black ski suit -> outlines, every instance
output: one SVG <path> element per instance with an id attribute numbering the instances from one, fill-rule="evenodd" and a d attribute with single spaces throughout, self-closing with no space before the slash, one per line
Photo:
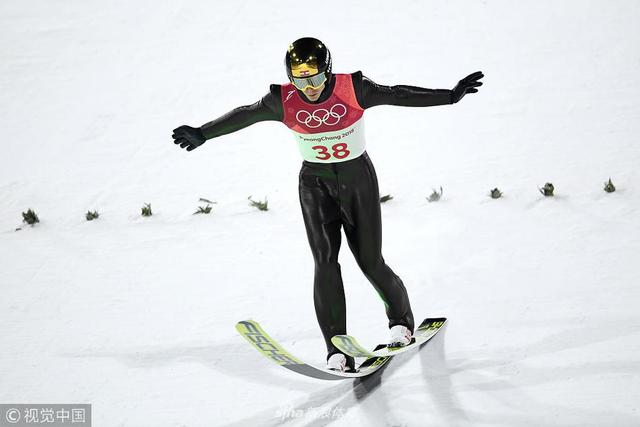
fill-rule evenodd
<path id="1" fill-rule="evenodd" d="M 327 346 L 328 356 L 339 351 L 331 344 L 331 337 L 338 334 L 346 334 L 346 315 L 344 291 L 338 258 L 341 241 L 341 228 L 343 228 L 350 248 L 360 268 L 383 300 L 390 326 L 403 325 L 414 331 L 414 321 L 407 292 L 402 281 L 385 262 L 381 252 L 381 216 L 378 185 L 375 170 L 366 152 L 352 160 L 336 163 L 318 163 L 303 161 L 299 177 L 299 197 L 308 238 L 315 264 L 314 285 L 314 301 L 317 318 Z M 361 72 L 356 72 L 351 74 L 357 101 L 363 109 L 379 105 L 416 106 L 433 106 L 453 103 L 452 91 L 445 89 L 435 90 L 403 85 L 395 86 L 381 86 L 363 76 Z M 200 128 L 204 137 L 208 139 L 236 131 L 259 121 L 271 120 L 284 121 L 280 85 L 271 85 L 270 92 L 255 104 L 237 108 Z M 330 78 L 318 101 L 309 103 L 320 103 L 327 99 L 333 90 L 335 78 Z M 348 364 L 353 368 L 353 359 L 348 357 Z"/>

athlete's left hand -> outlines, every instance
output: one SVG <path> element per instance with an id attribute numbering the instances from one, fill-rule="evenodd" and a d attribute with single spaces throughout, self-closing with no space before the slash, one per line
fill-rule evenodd
<path id="1" fill-rule="evenodd" d="M 481 71 L 476 71 L 478 72 L 473 73 L 461 80 L 459 82 L 453 90 L 452 93 L 452 102 L 457 103 L 465 94 L 470 93 L 475 93 L 479 91 L 476 88 L 482 85 L 484 83 L 477 81 L 485 76 Z"/>

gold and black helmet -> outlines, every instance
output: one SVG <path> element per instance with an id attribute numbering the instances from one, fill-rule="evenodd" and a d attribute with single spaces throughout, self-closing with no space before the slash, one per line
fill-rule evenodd
<path id="1" fill-rule="evenodd" d="M 330 78 L 332 65 L 330 52 L 323 42 L 314 38 L 306 37 L 294 41 L 289 47 L 285 56 L 285 66 L 289 80 L 300 90 L 304 90 L 308 87 L 316 88 L 320 86 Z"/>

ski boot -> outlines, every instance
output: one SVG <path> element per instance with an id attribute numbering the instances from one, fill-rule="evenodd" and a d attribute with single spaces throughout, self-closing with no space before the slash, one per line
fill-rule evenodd
<path id="1" fill-rule="evenodd" d="M 390 328 L 390 337 L 389 342 L 387 346 L 392 348 L 403 347 L 411 343 L 412 339 L 412 331 L 404 325 L 396 325 Z"/>
<path id="2" fill-rule="evenodd" d="M 342 353 L 333 353 L 327 357 L 327 362 L 326 369 L 341 372 L 355 372 L 354 362 L 354 358 L 350 356 L 347 356 Z"/>

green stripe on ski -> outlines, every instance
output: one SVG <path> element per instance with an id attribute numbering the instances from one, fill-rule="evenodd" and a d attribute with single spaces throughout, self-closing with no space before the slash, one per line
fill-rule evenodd
<path id="1" fill-rule="evenodd" d="M 257 322 L 250 320 L 247 320 L 236 323 L 236 330 L 260 352 L 266 357 L 272 360 L 279 365 L 302 364 L 303 362 L 297 359 L 283 348 L 264 331 Z"/>
<path id="2" fill-rule="evenodd" d="M 447 319 L 445 318 L 434 318 L 430 319 L 428 318 L 423 321 L 421 325 L 417 329 L 415 334 L 423 336 L 431 332 L 432 330 L 434 334 L 444 325 Z"/>
<path id="3" fill-rule="evenodd" d="M 333 336 L 331 340 L 334 345 L 343 352 L 354 357 L 377 357 L 372 351 L 366 349 L 360 345 L 354 337 L 347 335 L 337 335 Z"/>
<path id="4" fill-rule="evenodd" d="M 390 357 L 405 352 L 430 340 L 442 327 L 446 322 L 447 318 L 426 318 L 415 331 L 412 341 L 409 345 L 402 347 L 391 347 L 383 346 L 380 350 L 368 351 L 361 345 L 357 341 L 354 337 L 346 335 L 335 335 L 331 340 L 336 347 L 343 352 L 354 357 Z"/>

